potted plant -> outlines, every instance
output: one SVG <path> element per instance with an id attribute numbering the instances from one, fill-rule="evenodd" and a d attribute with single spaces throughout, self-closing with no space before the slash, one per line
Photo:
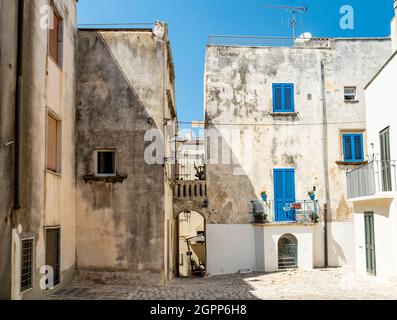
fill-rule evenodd
<path id="1" fill-rule="evenodd" d="M 262 191 L 264 192 L 261 192 L 261 197 L 263 201 L 267 201 L 267 195 L 266 191 Z"/>
<path id="2" fill-rule="evenodd" d="M 309 191 L 308 194 L 311 200 L 314 201 L 315 199 L 315 193 L 313 191 Z"/>

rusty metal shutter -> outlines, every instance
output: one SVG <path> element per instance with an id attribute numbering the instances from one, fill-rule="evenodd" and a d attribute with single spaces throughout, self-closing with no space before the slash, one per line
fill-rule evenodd
<path id="1" fill-rule="evenodd" d="M 47 169 L 57 172 L 57 122 L 54 118 L 49 115 L 48 114 L 47 127 Z"/>
<path id="2" fill-rule="evenodd" d="M 51 29 L 50 27 L 49 34 L 49 55 L 58 63 L 59 63 L 58 46 L 59 25 L 59 20 L 55 12 L 52 13 L 53 17 L 53 25 Z"/>
<path id="3" fill-rule="evenodd" d="M 60 284 L 60 254 L 61 236 L 61 232 L 59 228 L 54 229 L 46 229 L 46 265 L 53 267 L 54 277 L 54 281 L 53 286 Z"/>

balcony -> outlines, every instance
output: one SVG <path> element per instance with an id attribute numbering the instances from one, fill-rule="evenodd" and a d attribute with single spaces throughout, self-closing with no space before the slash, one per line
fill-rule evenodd
<path id="1" fill-rule="evenodd" d="M 180 180 L 182 181 L 175 181 L 174 190 L 174 197 L 177 198 L 186 198 L 190 199 L 195 198 L 206 198 L 207 196 L 207 188 L 206 181 L 201 181 L 197 180 L 193 181 L 186 181 Z"/>
<path id="2" fill-rule="evenodd" d="M 393 197 L 397 189 L 396 186 L 396 169 L 397 161 L 393 160 L 385 161 L 376 160 L 369 163 L 347 173 L 347 181 L 348 197 L 350 200 L 368 197 L 377 197 L 381 198 L 388 197 Z"/>
<path id="3" fill-rule="evenodd" d="M 319 205 L 317 200 L 303 200 L 297 201 L 293 203 L 288 203 L 281 209 L 290 213 L 289 216 L 294 218 L 287 221 L 281 221 L 276 218 L 274 203 L 274 201 L 260 201 L 256 200 L 251 202 L 251 206 L 250 211 L 253 217 L 253 223 L 256 224 L 293 224 L 293 223 L 306 225 L 311 224 L 318 223 L 319 217 L 318 213 L 319 211 Z"/>

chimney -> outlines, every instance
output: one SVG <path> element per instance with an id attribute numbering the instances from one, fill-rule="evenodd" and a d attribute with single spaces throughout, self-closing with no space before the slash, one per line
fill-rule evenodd
<path id="1" fill-rule="evenodd" d="M 396 50 L 397 52 L 397 0 L 394 0 L 394 7 L 395 15 L 391 23 L 391 32 L 392 42 L 392 46 L 393 54 Z"/>

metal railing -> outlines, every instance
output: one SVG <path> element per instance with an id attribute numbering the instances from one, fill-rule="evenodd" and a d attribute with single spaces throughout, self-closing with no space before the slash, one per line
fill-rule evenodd
<path id="1" fill-rule="evenodd" d="M 230 36 L 220 35 L 218 36 L 209 36 L 208 41 L 208 45 L 227 46 L 237 46 L 260 47 L 283 47 L 306 48 L 331 48 L 330 38 L 306 38 L 298 37 L 300 38 L 286 37 L 258 36 Z"/>
<path id="2" fill-rule="evenodd" d="M 383 192 L 391 192 L 397 190 L 396 177 L 396 171 L 397 161 L 393 160 L 383 161 L 379 160 L 375 160 L 354 170 L 347 172 L 347 180 L 348 198 L 351 199 L 361 197 L 374 195 Z"/>
<path id="3" fill-rule="evenodd" d="M 275 212 L 274 201 L 263 201 L 255 200 L 251 202 L 251 206 L 250 211 L 253 217 L 253 223 L 262 224 L 270 224 L 275 223 L 279 224 L 286 223 L 295 223 L 304 224 L 317 223 L 319 219 L 319 205 L 318 200 L 299 200 L 293 203 L 286 204 L 283 209 L 283 210 L 292 212 L 296 219 L 292 221 L 278 221 L 275 216 Z"/>

